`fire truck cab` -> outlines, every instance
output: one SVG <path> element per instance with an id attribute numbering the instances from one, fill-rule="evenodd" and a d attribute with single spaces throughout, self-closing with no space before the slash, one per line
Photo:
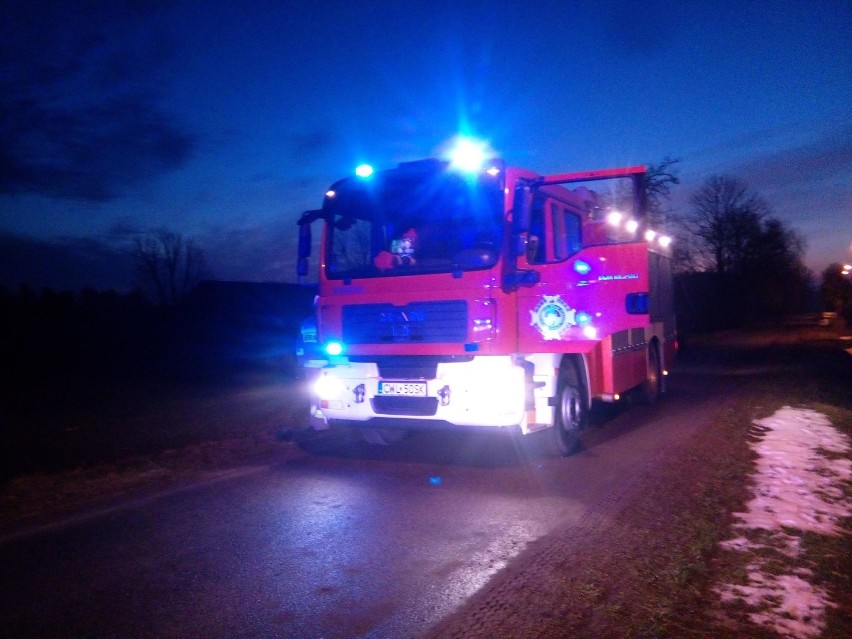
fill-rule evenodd
<path id="1" fill-rule="evenodd" d="M 379 172 L 360 166 L 357 175 L 338 181 L 326 192 L 322 208 L 306 212 L 300 217 L 299 274 L 307 275 L 312 222 L 323 221 L 316 322 L 319 342 L 329 363 L 316 373 L 311 411 L 311 426 L 320 430 L 337 424 L 360 428 L 369 442 L 388 443 L 409 428 L 503 428 L 528 433 L 551 428 L 556 449 L 565 456 L 576 450 L 593 400 L 614 401 L 633 388 L 653 403 L 665 389 L 664 378 L 676 348 L 669 240 L 646 226 L 643 166 L 545 176 L 494 160 L 474 167 L 441 160 L 423 160 Z"/>

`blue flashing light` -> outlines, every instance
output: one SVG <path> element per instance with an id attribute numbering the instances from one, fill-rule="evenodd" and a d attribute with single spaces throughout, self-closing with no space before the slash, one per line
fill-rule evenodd
<path id="1" fill-rule="evenodd" d="M 325 346 L 325 351 L 328 355 L 333 356 L 337 356 L 342 354 L 343 350 L 343 343 L 336 341 L 330 341 Z"/>
<path id="2" fill-rule="evenodd" d="M 585 275 L 589 273 L 592 267 L 586 262 L 582 260 L 576 260 L 573 265 L 574 269 L 577 273 L 581 275 Z"/>
<path id="3" fill-rule="evenodd" d="M 583 312 L 579 312 L 575 315 L 575 319 L 578 325 L 583 326 L 588 325 L 591 320 L 591 316 L 587 313 Z"/>
<path id="4" fill-rule="evenodd" d="M 450 163 L 453 168 L 466 172 L 476 172 L 481 170 L 486 160 L 487 148 L 486 143 L 468 138 L 460 138 L 456 143 L 454 148 L 450 151 Z"/>
<path id="5" fill-rule="evenodd" d="M 355 168 L 355 172 L 358 177 L 365 178 L 369 177 L 375 172 L 372 166 L 368 164 L 362 164 Z"/>

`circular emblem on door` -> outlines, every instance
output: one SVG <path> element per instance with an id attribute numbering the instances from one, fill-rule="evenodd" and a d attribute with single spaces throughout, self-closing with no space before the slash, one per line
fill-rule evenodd
<path id="1" fill-rule="evenodd" d="M 552 296 L 544 295 L 535 308 L 530 310 L 531 318 L 530 325 L 537 328 L 545 340 L 556 340 L 561 339 L 570 326 L 577 324 L 575 317 L 576 309 L 572 309 L 557 295 Z"/>

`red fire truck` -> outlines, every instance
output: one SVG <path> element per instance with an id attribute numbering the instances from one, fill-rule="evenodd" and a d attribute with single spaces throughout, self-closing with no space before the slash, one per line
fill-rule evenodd
<path id="1" fill-rule="evenodd" d="M 633 167 L 544 176 L 494 160 L 480 164 L 448 160 L 424 160 L 375 173 L 365 165 L 327 190 L 321 209 L 304 212 L 299 221 L 299 274 L 307 275 L 312 222 L 323 221 L 316 319 L 319 345 L 325 352 L 325 365 L 314 373 L 311 425 L 319 430 L 339 424 L 359 428 L 370 443 L 390 443 L 410 428 L 511 428 L 525 434 L 550 428 L 555 449 L 564 456 L 576 451 L 593 400 L 613 402 L 631 388 L 653 403 L 665 389 L 663 381 L 676 350 L 669 240 L 648 227 L 644 217 L 645 168 Z"/>

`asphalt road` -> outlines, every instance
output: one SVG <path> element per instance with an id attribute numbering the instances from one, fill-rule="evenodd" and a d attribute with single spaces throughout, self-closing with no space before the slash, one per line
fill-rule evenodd
<path id="1" fill-rule="evenodd" d="M 458 607 L 510 561 L 521 561 L 526 546 L 615 503 L 643 473 L 656 464 L 673 463 L 670 452 L 706 427 L 736 388 L 736 379 L 687 369 L 671 379 L 671 395 L 659 405 L 613 412 L 587 434 L 584 452 L 569 459 L 551 457 L 533 441 L 521 445 L 511 437 L 452 433 L 419 433 L 387 449 L 377 449 L 346 435 L 322 438 L 307 448 L 282 443 L 280 461 L 246 468 L 215 481 L 188 486 L 0 544 L 0 634 L 4 637 L 324 637 L 416 637 Z"/>

